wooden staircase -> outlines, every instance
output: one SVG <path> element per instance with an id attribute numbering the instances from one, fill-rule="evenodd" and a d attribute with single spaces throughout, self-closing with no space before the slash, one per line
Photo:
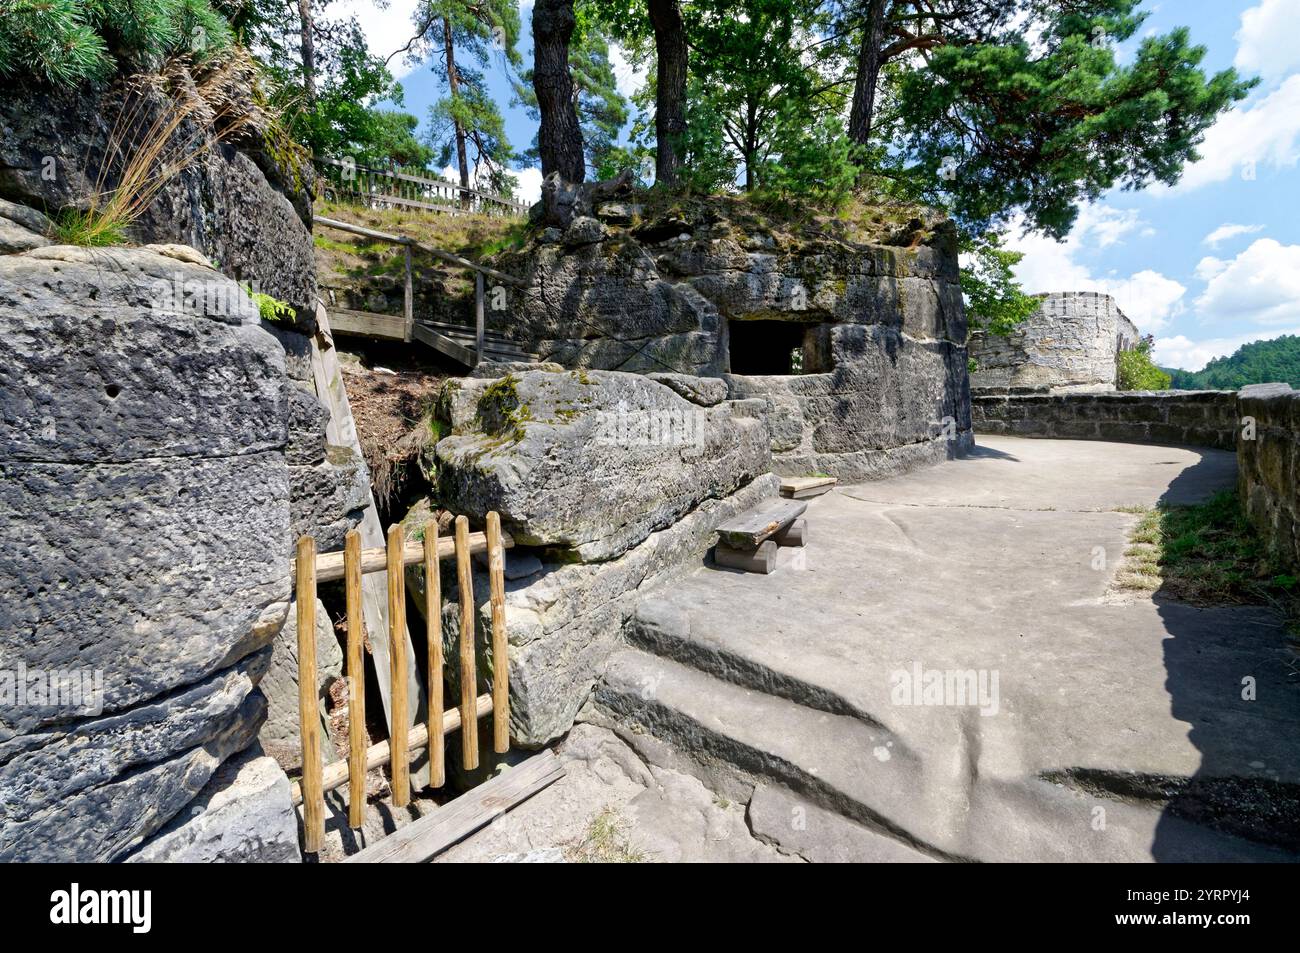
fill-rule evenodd
<path id="1" fill-rule="evenodd" d="M 403 246 L 405 253 L 405 301 L 403 315 L 389 315 L 364 311 L 338 308 L 331 310 L 330 324 L 335 334 L 399 341 L 418 341 L 471 369 L 483 360 L 499 362 L 538 361 L 538 355 L 525 351 L 518 343 L 501 334 L 486 331 L 484 321 L 484 276 L 499 283 L 521 288 L 526 284 L 514 277 L 437 248 L 425 245 L 407 237 L 391 235 L 348 223 L 318 216 L 315 221 L 320 225 Z M 415 318 L 411 251 L 418 249 L 457 267 L 474 272 L 475 280 L 475 326 L 462 325 Z"/>

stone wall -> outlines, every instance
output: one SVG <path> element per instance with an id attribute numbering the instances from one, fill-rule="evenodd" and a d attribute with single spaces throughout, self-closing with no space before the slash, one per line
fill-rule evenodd
<path id="1" fill-rule="evenodd" d="M 999 393 L 1099 391 L 1114 390 L 1117 380 L 1117 353 L 1134 348 L 1140 338 L 1137 330 L 1110 296 L 1093 292 L 1067 292 L 1042 295 L 1040 307 L 1006 336 L 973 331 L 968 348 L 977 368 L 969 374 L 972 393 Z"/>
<path id="2" fill-rule="evenodd" d="M 1300 393 L 1285 384 L 1267 384 L 1246 387 L 1240 392 L 1239 413 L 1244 422 L 1238 446 L 1238 482 L 1240 496 L 1251 519 L 1264 535 L 1272 549 L 1284 560 L 1294 566 L 1300 566 Z M 1253 439 L 1245 439 L 1250 430 L 1245 427 L 1253 421 Z"/>
<path id="3" fill-rule="evenodd" d="M 289 382 L 284 351 L 259 320 L 255 305 L 236 283 L 197 261 L 193 249 L 45 247 L 0 257 L 0 337 L 7 349 L 0 373 L 0 589 L 0 788 L 0 860 L 115 860 L 129 853 L 202 794 L 222 762 L 254 741 L 267 705 L 257 686 L 271 659 L 270 642 L 284 621 L 289 593 Z M 40 686 L 84 674 L 89 694 L 51 696 Z M 159 293 L 177 281 L 201 292 L 185 300 Z"/>
<path id="4" fill-rule="evenodd" d="M 971 401 L 973 426 L 976 433 L 1039 437 L 1200 446 L 1229 450 L 1235 450 L 1239 420 L 1235 391 L 1177 391 L 1133 392 L 973 396 Z"/>
<path id="5" fill-rule="evenodd" d="M 970 445 L 965 314 L 959 283 L 955 233 L 951 224 L 926 212 L 904 217 L 872 243 L 857 243 L 768 221 L 748 206 L 729 206 L 722 200 L 670 210 L 654 210 L 630 200 L 590 202 L 565 228 L 546 228 L 524 250 L 500 256 L 497 266 L 530 279 L 527 291 L 509 290 L 510 306 L 489 318 L 547 360 L 567 367 L 725 378 L 731 399 L 760 399 L 769 412 L 777 472 L 794 475 L 823 472 L 851 481 L 882 476 L 944 459 Z"/>

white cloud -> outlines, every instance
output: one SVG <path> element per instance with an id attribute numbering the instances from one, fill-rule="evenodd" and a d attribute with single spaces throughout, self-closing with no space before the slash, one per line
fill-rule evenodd
<path id="1" fill-rule="evenodd" d="M 1178 282 L 1152 270 L 1138 271 L 1127 278 L 1094 276 L 1088 266 L 1076 260 L 1077 255 L 1087 250 L 1104 248 L 1119 242 L 1122 237 L 1144 225 L 1135 210 L 1119 210 L 1103 206 L 1083 206 L 1074 227 L 1063 243 L 1035 234 L 1009 238 L 1007 246 L 1026 255 L 1013 270 L 1026 291 L 1032 293 L 1063 291 L 1095 291 L 1112 295 L 1126 315 L 1144 332 L 1153 333 L 1162 329 L 1182 311 L 1186 288 Z"/>
<path id="2" fill-rule="evenodd" d="M 389 0 L 386 9 L 379 9 L 372 0 L 340 0 L 329 9 L 331 17 L 355 16 L 366 36 L 369 52 L 384 59 L 405 46 L 415 32 L 414 13 L 421 5 L 422 0 Z M 408 64 L 406 55 L 400 55 L 389 62 L 389 70 L 396 79 L 401 79 L 416 69 L 416 64 Z"/>
<path id="3" fill-rule="evenodd" d="M 1232 354 L 1245 344 L 1260 340 L 1268 340 L 1287 334 L 1295 335 L 1300 334 L 1300 327 L 1282 331 L 1257 332 L 1235 336 L 1193 341 L 1183 335 L 1157 338 L 1153 352 L 1155 362 L 1160 365 L 1192 371 L 1201 370 L 1212 359 Z"/>
<path id="4" fill-rule="evenodd" d="M 1244 11 L 1241 18 L 1241 26 L 1235 36 L 1239 46 L 1234 62 L 1236 68 L 1248 73 L 1259 73 L 1266 79 L 1278 78 L 1300 66 L 1300 45 L 1296 41 L 1295 30 L 1300 18 L 1300 0 L 1264 0 L 1258 5 Z"/>
<path id="5" fill-rule="evenodd" d="M 1220 273 L 1228 266 L 1228 263 L 1212 256 L 1206 256 L 1199 261 L 1195 269 L 1196 277 L 1207 282 Z"/>
<path id="6" fill-rule="evenodd" d="M 634 64 L 630 62 L 624 49 L 618 43 L 611 43 L 609 47 L 609 59 L 615 75 L 617 89 L 625 97 L 630 97 L 644 87 L 647 77 L 647 64 L 643 62 L 639 64 Z"/>
<path id="7" fill-rule="evenodd" d="M 1242 235 L 1253 234 L 1263 230 L 1264 225 L 1247 225 L 1226 223 L 1211 231 L 1203 240 L 1204 244 L 1215 247 L 1224 241 Z"/>
<path id="8" fill-rule="evenodd" d="M 1204 269 L 1211 276 L 1205 290 L 1195 301 L 1196 310 L 1204 321 L 1218 324 L 1231 321 L 1245 321 L 1263 325 L 1300 324 L 1300 245 L 1283 245 L 1273 239 L 1258 239 L 1234 259 Z"/>
<path id="9" fill-rule="evenodd" d="M 515 190 L 515 198 L 530 205 L 540 200 L 540 194 L 543 177 L 539 167 L 529 167 L 515 172 L 517 183 Z"/>
<path id="10" fill-rule="evenodd" d="M 1275 90 L 1245 107 L 1241 106 L 1223 115 L 1208 131 L 1198 151 L 1203 158 L 1185 168 L 1181 181 L 1171 188 L 1157 184 L 1149 190 L 1154 194 L 1185 193 L 1207 185 L 1238 177 L 1249 180 L 1263 167 L 1284 168 L 1295 166 L 1300 159 L 1300 75 L 1292 75 Z"/>
<path id="11" fill-rule="evenodd" d="M 543 178 L 539 167 L 531 167 L 519 170 L 510 170 L 515 179 L 514 198 L 530 205 L 539 200 Z M 471 188 L 482 186 L 486 167 L 482 165 L 477 165 L 471 170 L 470 179 Z M 460 181 L 458 168 L 449 164 L 439 173 L 442 179 L 455 183 Z"/>

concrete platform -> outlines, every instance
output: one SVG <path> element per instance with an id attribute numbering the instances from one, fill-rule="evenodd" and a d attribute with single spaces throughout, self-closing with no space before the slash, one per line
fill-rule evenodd
<path id="1" fill-rule="evenodd" d="M 612 663 L 597 701 L 616 720 L 671 742 L 702 765 L 725 764 L 808 804 L 805 820 L 829 813 L 893 839 L 909 858 L 1085 861 L 1294 859 L 1300 844 L 1300 679 L 1280 619 L 1260 607 L 1198 609 L 1145 596 L 1118 601 L 1107 594 L 1135 517 L 1124 507 L 1200 500 L 1234 483 L 1235 458 L 1226 452 L 1087 442 L 983 438 L 972 457 L 879 483 L 842 487 L 809 502 L 810 542 L 802 550 L 782 550 L 777 573 L 763 577 L 708 568 L 642 604 L 625 649 Z M 767 831 L 765 838 L 810 858 L 819 852 L 808 830 L 791 828 L 789 842 Z M 845 841 L 825 823 L 821 854 L 845 860 Z M 1254 700 L 1243 699 L 1243 679 L 1253 679 Z M 876 843 L 863 858 L 883 856 Z"/>

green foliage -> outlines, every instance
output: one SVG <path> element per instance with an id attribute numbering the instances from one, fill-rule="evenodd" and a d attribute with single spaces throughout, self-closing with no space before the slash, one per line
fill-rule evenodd
<path id="1" fill-rule="evenodd" d="M 1132 64 L 1119 66 L 1110 44 L 1130 38 L 1143 20 L 1135 0 L 1085 0 L 1067 5 L 1022 2 L 987 5 L 1024 13 L 1043 29 L 1041 41 L 1032 45 L 1023 38 L 1025 23 L 1009 19 L 982 23 L 964 30 L 961 18 L 943 25 L 945 31 L 923 58 L 896 61 L 888 75 L 910 180 L 920 199 L 949 206 L 970 231 L 983 231 L 1021 212 L 1030 226 L 1058 238 L 1069 232 L 1081 201 L 1095 199 L 1113 186 L 1136 189 L 1153 182 L 1176 183 L 1185 164 L 1199 158 L 1196 148 L 1217 116 L 1247 94 L 1255 81 L 1242 81 L 1232 69 L 1207 77 L 1199 67 L 1206 49 L 1191 44 L 1186 29 L 1143 39 Z"/>
<path id="2" fill-rule="evenodd" d="M 1158 507 L 1141 511 L 1141 518 L 1132 531 L 1118 583 L 1128 589 L 1160 590 L 1170 596 L 1199 605 L 1269 603 L 1283 609 L 1294 620 L 1300 607 L 1300 598 L 1295 579 L 1268 550 L 1259 532 L 1250 522 L 1235 491 L 1223 491 L 1202 504 Z"/>
<path id="3" fill-rule="evenodd" d="M 1149 336 L 1139 341 L 1134 349 L 1120 352 L 1117 359 L 1118 369 L 1117 389 L 1121 391 L 1154 390 L 1168 389 L 1171 384 L 1171 376 L 1152 363 L 1151 354 L 1153 342 Z"/>
<path id="4" fill-rule="evenodd" d="M 103 80 L 122 69 L 156 70 L 168 55 L 187 54 L 199 62 L 230 49 L 233 39 L 228 20 L 206 0 L 5 0 L 0 7 L 0 76 L 70 87 L 89 81 Z"/>
<path id="5" fill-rule="evenodd" d="M 253 290 L 248 284 L 242 285 L 258 308 L 260 319 L 267 321 L 277 323 L 292 321 L 296 315 L 295 309 L 288 304 L 267 294 Z"/>
<path id="6" fill-rule="evenodd" d="M 54 224 L 56 240 L 61 244 L 74 245 L 85 247 L 103 247 L 122 244 L 126 241 L 126 227 L 128 223 L 119 216 L 96 209 L 87 210 L 67 209 L 57 217 Z"/>
<path id="7" fill-rule="evenodd" d="M 1212 360 L 1200 371 L 1171 370 L 1172 386 L 1177 389 L 1238 389 L 1249 384 L 1281 382 L 1300 388 L 1300 336 L 1284 336 L 1271 340 L 1259 341 L 1244 345 L 1232 355 Z"/>
<path id="8" fill-rule="evenodd" d="M 1023 253 L 1001 249 L 997 233 L 988 233 L 980 239 L 964 239 L 961 249 L 965 256 L 960 282 L 967 303 L 966 312 L 970 330 L 981 329 L 995 335 L 1006 336 L 1039 307 L 1039 298 L 1024 293 L 1011 270 L 1023 257 Z"/>

